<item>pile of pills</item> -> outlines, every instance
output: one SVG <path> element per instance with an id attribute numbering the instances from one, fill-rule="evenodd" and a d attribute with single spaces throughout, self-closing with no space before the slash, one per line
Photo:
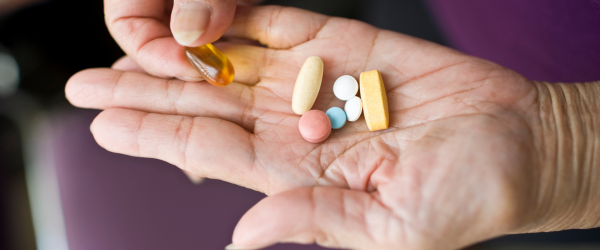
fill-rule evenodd
<path id="1" fill-rule="evenodd" d="M 370 131 L 374 131 L 387 129 L 389 122 L 389 113 L 386 94 L 385 87 L 380 74 L 377 70 L 362 72 L 360 76 L 360 88 L 358 83 L 355 78 L 349 75 L 345 75 L 338 78 L 333 85 L 333 90 L 334 94 L 337 98 L 346 102 L 343 110 L 338 107 L 333 107 L 325 112 L 318 110 L 311 110 L 320 90 L 323 74 L 323 61 L 317 56 L 311 56 L 306 60 L 301 69 L 294 87 L 292 99 L 292 110 L 297 114 L 302 116 L 299 122 L 299 130 L 302 137 L 307 141 L 313 143 L 318 143 L 324 141 L 330 134 L 332 129 L 339 129 L 343 127 L 347 121 L 353 122 L 358 120 L 363 112 L 365 115 L 365 120 Z M 355 95 L 360 91 L 361 98 Z"/>

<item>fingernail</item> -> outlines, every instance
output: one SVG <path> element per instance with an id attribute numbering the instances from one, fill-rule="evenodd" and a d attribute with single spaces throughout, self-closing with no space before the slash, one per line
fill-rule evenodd
<path id="1" fill-rule="evenodd" d="M 197 40 L 205 31 L 211 19 L 211 12 L 210 7 L 207 3 L 200 1 L 192 1 L 180 4 L 179 9 L 174 18 L 172 29 L 173 35 L 178 43 L 184 46 L 188 46 Z"/>
<path id="2" fill-rule="evenodd" d="M 232 243 L 224 248 L 226 249 L 224 250 L 253 250 L 250 248 L 246 248 L 237 246 Z"/>
<path id="3" fill-rule="evenodd" d="M 183 76 L 177 76 L 179 77 L 175 77 L 178 79 L 189 82 L 197 82 L 202 81 L 205 79 L 203 78 L 199 78 Z"/>

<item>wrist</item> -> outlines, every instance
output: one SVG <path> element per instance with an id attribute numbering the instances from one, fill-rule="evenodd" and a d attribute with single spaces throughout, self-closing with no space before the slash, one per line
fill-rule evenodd
<path id="1" fill-rule="evenodd" d="M 579 228 L 587 228 L 600 227 L 600 83 L 552 84 L 541 82 L 534 82 L 538 91 L 537 105 L 539 105 L 537 121 L 534 127 L 535 143 L 538 155 L 538 181 L 537 199 L 535 203 L 537 215 L 532 226 L 528 231 L 552 231 Z"/>

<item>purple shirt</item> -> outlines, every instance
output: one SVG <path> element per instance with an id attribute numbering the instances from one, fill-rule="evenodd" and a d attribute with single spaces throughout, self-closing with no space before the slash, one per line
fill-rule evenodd
<path id="1" fill-rule="evenodd" d="M 466 53 L 490 60 L 512 69 L 533 80 L 556 82 L 579 82 L 600 80 L 600 0 L 499 0 L 495 1 L 483 0 L 428 0 L 431 9 L 451 45 Z"/>

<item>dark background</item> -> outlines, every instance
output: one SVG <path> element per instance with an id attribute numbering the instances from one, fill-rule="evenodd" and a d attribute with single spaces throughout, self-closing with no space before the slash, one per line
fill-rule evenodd
<path id="1" fill-rule="evenodd" d="M 71 75 L 83 69 L 95 67 L 107 67 L 124 54 L 110 36 L 104 23 L 103 14 L 103 3 L 99 0 L 51 0 L 0 15 L 0 50 L 10 53 L 17 61 L 20 71 L 19 93 L 30 98 L 43 109 L 50 110 L 57 106 L 68 105 L 64 95 L 64 86 Z M 18 125 L 0 114 L 0 249 L 35 249 L 33 230 L 25 182 L 23 147 Z M 359 19 L 381 28 L 393 30 L 446 45 L 423 2 L 418 0 L 272 0 L 265 3 L 300 7 L 329 15 Z M 553 244 L 591 243 L 600 241 L 600 231 L 573 230 L 567 232 L 512 236 L 505 237 L 482 244 L 473 248 L 491 249 L 502 244 L 513 243 L 529 245 L 538 243 Z"/>

